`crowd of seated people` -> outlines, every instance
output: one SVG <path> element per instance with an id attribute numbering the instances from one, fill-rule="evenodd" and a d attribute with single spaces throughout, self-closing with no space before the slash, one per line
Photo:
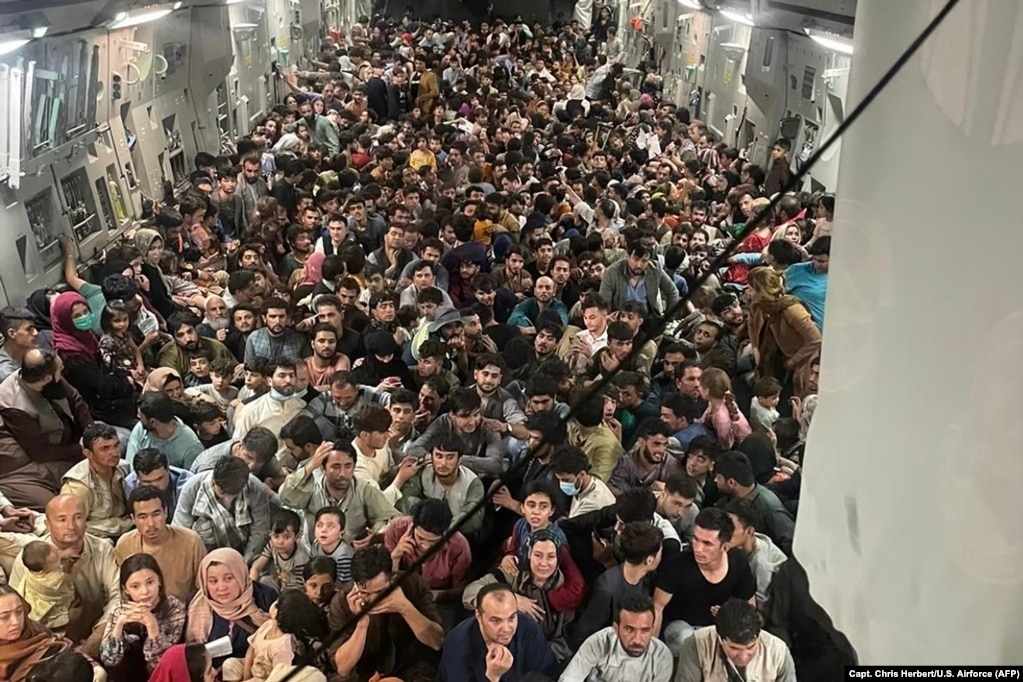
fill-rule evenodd
<path id="1" fill-rule="evenodd" d="M 655 68 L 623 69 L 621 41 L 602 12 L 593 26 L 364 22 L 324 43 L 311 71 L 286 76 L 292 94 L 225 155 L 197 154 L 190 190 L 146 207 L 146 218 L 94 264 L 81 263 L 72 239 L 62 239 L 65 282 L 0 313 L 0 680 L 196 682 L 288 679 L 411 682 L 635 682 L 838 679 L 818 655 L 833 639 L 792 596 L 803 578 L 792 552 L 807 429 L 815 407 L 834 198 L 785 192 L 790 144 L 779 139 L 765 171 L 661 96 Z M 774 194 L 777 206 L 752 232 L 744 229 Z"/>

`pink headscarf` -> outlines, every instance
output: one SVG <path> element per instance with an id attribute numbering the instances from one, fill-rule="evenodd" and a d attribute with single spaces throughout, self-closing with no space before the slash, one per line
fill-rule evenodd
<path id="1" fill-rule="evenodd" d="M 66 360 L 70 358 L 80 356 L 95 361 L 99 356 L 99 345 L 96 337 L 91 330 L 77 330 L 72 323 L 72 310 L 75 304 L 80 303 L 88 305 L 86 299 L 76 292 L 69 291 L 61 294 L 52 302 L 50 312 L 54 347 L 62 358 Z"/>
<path id="2" fill-rule="evenodd" d="M 325 253 L 315 252 L 308 256 L 303 266 L 304 276 L 298 286 L 309 285 L 318 285 L 322 278 L 322 266 L 325 259 Z"/>
<path id="3" fill-rule="evenodd" d="M 171 647 L 162 655 L 158 664 L 149 678 L 149 682 L 190 682 L 191 678 L 188 670 L 185 644 L 178 644 Z"/>

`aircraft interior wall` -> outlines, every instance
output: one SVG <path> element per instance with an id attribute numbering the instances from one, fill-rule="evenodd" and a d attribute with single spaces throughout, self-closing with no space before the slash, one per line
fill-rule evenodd
<path id="1" fill-rule="evenodd" d="M 50 25 L 49 34 L 0 57 L 0 99 L 21 99 L 7 119 L 0 119 L 0 159 L 17 157 L 0 167 L 0 239 L 14 247 L 0 250 L 0 299 L 21 304 L 29 292 L 62 280 L 59 235 L 72 234 L 81 263 L 96 258 L 141 216 L 143 200 L 162 198 L 166 182 L 178 191 L 185 187 L 197 151 L 219 152 L 222 136 L 244 134 L 284 91 L 273 71 L 274 64 L 303 63 L 319 45 L 322 15 L 319 0 L 247 0 L 220 5 L 195 0 L 155 20 L 124 28 L 108 28 L 115 17 L 105 12 L 102 0 L 62 3 L 41 2 L 34 6 Z"/>
<path id="2" fill-rule="evenodd" d="M 42 0 L 36 5 L 51 23 L 50 37 L 39 38 L 0 59 L 10 73 L 21 72 L 23 105 L 18 143 L 21 150 L 17 182 L 0 180 L 0 237 L 15 247 L 0 251 L 0 298 L 18 302 L 33 290 L 61 280 L 59 234 L 71 233 L 82 262 L 95 258 L 141 215 L 143 200 L 161 198 L 166 182 L 178 191 L 184 187 L 197 151 L 219 151 L 221 137 L 244 134 L 286 91 L 273 66 L 302 66 L 318 46 L 325 16 L 348 25 L 371 6 L 364 0 L 243 0 L 219 6 L 204 0 L 187 0 L 181 8 L 156 21 L 114 30 L 104 27 L 103 0 L 81 0 L 59 4 Z M 730 144 L 745 149 L 752 159 L 766 165 L 771 142 L 779 135 L 783 118 L 795 120 L 787 129 L 796 150 L 808 149 L 841 119 L 850 61 L 798 35 L 736 24 L 715 13 L 657 0 L 638 7 L 623 2 L 621 20 L 631 65 L 637 64 L 646 47 L 641 34 L 632 29 L 630 12 L 642 12 L 643 33 L 652 37 L 667 97 L 688 109 Z M 559 12 L 570 15 L 572 3 L 513 3 L 497 0 L 492 14 L 547 22 Z M 401 13 L 409 6 L 424 16 L 471 18 L 480 9 L 471 3 L 391 2 L 386 10 Z M 835 187 L 838 154 L 819 166 L 807 188 Z"/>

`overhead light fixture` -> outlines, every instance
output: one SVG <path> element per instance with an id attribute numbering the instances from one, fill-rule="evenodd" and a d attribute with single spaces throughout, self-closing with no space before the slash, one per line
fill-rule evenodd
<path id="1" fill-rule="evenodd" d="M 225 4 L 227 5 L 231 5 L 240 4 L 246 1 L 244 0 L 225 0 Z"/>
<path id="2" fill-rule="evenodd" d="M 851 41 L 843 37 L 833 34 L 807 28 L 805 29 L 806 35 L 823 47 L 841 54 L 849 55 L 853 55 L 853 45 Z"/>
<path id="3" fill-rule="evenodd" d="M 730 21 L 748 26 L 755 27 L 756 25 L 751 15 L 747 13 L 741 13 L 731 10 L 724 9 L 720 10 L 720 14 Z"/>
<path id="4" fill-rule="evenodd" d="M 0 41 L 0 55 L 5 55 L 16 51 L 28 44 L 32 40 L 29 38 L 18 38 L 20 39 L 15 39 Z"/>
<path id="5" fill-rule="evenodd" d="M 688 8 L 700 10 L 704 9 L 700 2 L 697 0 L 678 0 L 679 4 L 683 6 Z"/>
<path id="6" fill-rule="evenodd" d="M 108 26 L 109 29 L 113 30 L 135 26 L 161 19 L 167 16 L 182 6 L 182 2 L 179 1 L 172 4 L 160 5 L 155 5 L 143 8 L 139 11 L 119 12 Z"/>
<path id="7" fill-rule="evenodd" d="M 32 37 L 37 39 L 42 38 L 47 34 L 49 26 L 43 26 L 32 29 Z"/>

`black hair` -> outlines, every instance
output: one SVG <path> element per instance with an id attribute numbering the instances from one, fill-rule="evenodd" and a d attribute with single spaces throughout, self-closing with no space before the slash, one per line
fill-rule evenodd
<path id="1" fill-rule="evenodd" d="M 157 488 L 147 485 L 140 485 L 133 490 L 129 496 L 127 502 L 127 506 L 130 514 L 134 514 L 134 508 L 135 504 L 152 500 L 159 500 L 165 512 L 167 511 L 165 502 L 161 493 Z"/>
<path id="2" fill-rule="evenodd" d="M 139 294 L 139 288 L 137 283 L 133 278 L 120 274 L 115 273 L 104 278 L 101 286 L 104 297 L 107 301 L 126 301 L 134 299 Z"/>
<path id="3" fill-rule="evenodd" d="M 322 433 L 311 416 L 300 414 L 294 417 L 281 428 L 280 435 L 280 439 L 282 442 L 286 439 L 290 440 L 299 447 L 304 447 L 310 444 L 317 444 L 323 441 Z"/>
<path id="4" fill-rule="evenodd" d="M 114 440 L 119 442 L 119 436 L 115 428 L 101 422 L 94 422 L 85 428 L 82 437 L 82 448 L 90 451 L 97 440 Z"/>
<path id="5" fill-rule="evenodd" d="M 632 487 L 622 492 L 618 497 L 615 509 L 617 517 L 624 523 L 636 521 L 652 522 L 656 509 L 656 499 L 651 489 L 640 487 Z"/>
<path id="6" fill-rule="evenodd" d="M 357 585 L 365 583 L 382 574 L 389 578 L 392 573 L 392 560 L 389 552 L 383 545 L 374 545 L 369 547 L 356 551 L 352 559 L 351 573 L 352 579 Z"/>
<path id="7" fill-rule="evenodd" d="M 337 518 L 343 532 L 347 520 L 344 511 L 335 505 L 331 505 L 318 509 L 314 515 L 314 524 L 320 520 L 324 516 L 331 515 Z"/>
<path id="8" fill-rule="evenodd" d="M 618 534 L 619 545 L 624 561 L 633 565 L 641 564 L 660 550 L 662 545 L 664 536 L 662 531 L 658 528 L 645 521 L 634 521 L 625 524 Z"/>
<path id="9" fill-rule="evenodd" d="M 295 637 L 302 642 L 308 644 L 322 640 L 328 633 L 325 613 L 315 605 L 302 589 L 290 588 L 283 591 L 276 602 L 277 612 L 275 622 L 282 631 Z"/>
<path id="10" fill-rule="evenodd" d="M 204 680 L 206 668 L 209 661 L 209 655 L 207 651 L 205 643 L 190 643 L 185 645 L 185 652 L 186 666 L 189 674 L 190 682 L 201 682 Z"/>
<path id="11" fill-rule="evenodd" d="M 566 444 L 557 448 L 551 460 L 550 467 L 551 471 L 556 474 L 578 474 L 584 472 L 589 472 L 592 466 L 588 456 L 580 448 Z"/>
<path id="12" fill-rule="evenodd" d="M 274 457 L 278 449 L 278 442 L 277 437 L 268 428 L 261 426 L 256 426 L 249 430 L 241 440 L 243 446 L 256 460 L 262 467 Z"/>
<path id="13" fill-rule="evenodd" d="M 411 514 L 413 524 L 427 532 L 438 536 L 443 535 L 451 524 L 453 517 L 449 505 L 445 500 L 426 498 L 417 503 L 413 508 Z"/>
<path id="14" fill-rule="evenodd" d="M 133 469 L 136 475 L 150 473 L 161 468 L 169 470 L 169 462 L 167 457 L 163 452 L 156 448 L 144 448 L 137 451 L 132 463 Z"/>
<path id="15" fill-rule="evenodd" d="M 567 424 L 554 410 L 533 414 L 527 419 L 526 426 L 527 430 L 541 432 L 544 443 L 549 446 L 556 447 L 563 445 L 567 442 Z"/>
<path id="16" fill-rule="evenodd" d="M 292 530 L 297 535 L 301 532 L 302 521 L 298 514 L 292 510 L 288 509 L 280 509 L 275 512 L 272 518 L 270 530 L 271 534 L 280 534 Z"/>
<path id="17" fill-rule="evenodd" d="M 716 531 L 719 539 L 721 543 L 726 543 L 730 541 L 734 532 L 734 524 L 723 509 L 714 507 L 710 507 L 701 510 L 698 514 L 695 520 L 695 526 L 707 530 Z"/>
<path id="18" fill-rule="evenodd" d="M 619 604 L 619 607 L 615 614 L 614 619 L 615 624 L 620 623 L 620 616 L 623 611 L 630 613 L 639 614 L 648 612 L 653 616 L 655 612 L 655 608 L 652 598 L 648 595 L 644 593 L 632 591 L 624 594 Z"/>
<path id="19" fill-rule="evenodd" d="M 451 414 L 471 413 L 481 409 L 482 405 L 481 399 L 477 391 L 472 388 L 462 388 L 455 391 L 450 397 L 448 403 Z"/>
<path id="20" fill-rule="evenodd" d="M 679 472 L 668 477 L 665 483 L 665 493 L 678 495 L 686 499 L 695 500 L 699 494 L 699 487 L 697 483 L 683 472 Z"/>
<path id="21" fill-rule="evenodd" d="M 246 488 L 250 474 L 249 469 L 245 462 L 238 458 L 232 456 L 220 459 L 214 466 L 212 480 L 225 495 L 238 495 Z"/>
<path id="22" fill-rule="evenodd" d="M 165 392 L 143 392 L 139 398 L 138 407 L 140 413 L 144 418 L 151 419 L 155 419 L 162 423 L 170 423 L 176 420 L 176 407 L 172 399 Z"/>
<path id="23" fill-rule="evenodd" d="M 149 570 L 156 574 L 160 581 L 159 598 L 156 609 L 160 608 L 164 604 L 166 597 L 166 586 L 162 570 L 153 556 L 146 553 L 136 553 L 124 560 L 119 569 L 119 582 L 123 602 L 126 585 L 132 574 L 142 570 Z"/>
<path id="24" fill-rule="evenodd" d="M 76 682 L 93 679 L 93 666 L 89 659 L 77 651 L 64 651 L 50 658 L 42 661 L 33 666 L 25 682 Z M 205 652 L 205 645 L 200 645 Z"/>
<path id="25" fill-rule="evenodd" d="M 762 625 L 760 617 L 755 606 L 751 605 L 748 601 L 732 598 L 725 602 L 720 608 L 715 619 L 715 628 L 719 637 L 732 643 L 742 645 L 750 644 L 759 637 Z"/>
<path id="26" fill-rule="evenodd" d="M 310 559 L 303 568 L 302 575 L 303 581 L 307 581 L 317 575 L 329 575 L 334 578 L 337 574 L 337 562 L 332 557 L 326 556 L 317 556 Z"/>

